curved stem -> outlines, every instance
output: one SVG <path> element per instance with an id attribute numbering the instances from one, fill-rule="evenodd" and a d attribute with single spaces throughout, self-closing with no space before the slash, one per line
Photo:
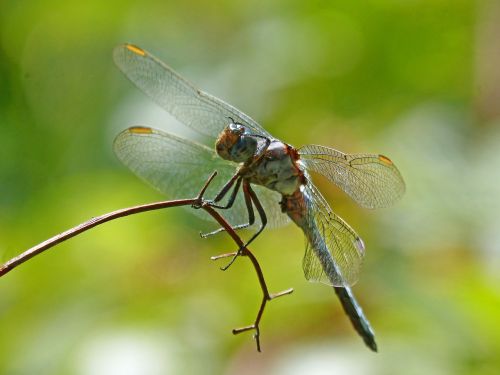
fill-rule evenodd
<path id="1" fill-rule="evenodd" d="M 131 207 L 118 210 L 93 218 L 53 237 L 39 244 L 38 244 L 6 262 L 0 268 L 0 278 L 25 262 L 51 248 L 94 227 L 119 218 L 143 212 L 179 206 L 192 205 L 198 199 L 194 199 L 175 200 L 158 202 Z"/>
<path id="2" fill-rule="evenodd" d="M 195 209 L 203 209 L 215 219 L 226 231 L 241 250 L 241 255 L 246 256 L 250 259 L 258 277 L 259 283 L 263 293 L 263 298 L 255 322 L 250 326 L 232 330 L 236 334 L 250 330 L 255 330 L 255 337 L 257 345 L 257 350 L 260 351 L 260 333 L 259 324 L 265 307 L 267 302 L 274 298 L 291 293 L 294 289 L 290 289 L 273 295 L 269 294 L 262 270 L 258 261 L 251 251 L 247 248 L 241 239 L 230 224 L 211 206 L 211 203 L 203 200 L 203 195 L 210 183 L 216 175 L 215 171 L 207 181 L 196 198 L 176 200 L 164 201 L 130 207 L 118 210 L 93 218 L 70 229 L 54 236 L 41 243 L 36 245 L 17 256 L 9 260 L 0 267 L 0 277 L 1 277 L 32 258 L 71 238 L 107 222 L 123 217 L 144 212 L 167 208 L 191 205 Z M 211 258 L 218 259 L 228 256 L 234 256 L 235 252 Z"/>

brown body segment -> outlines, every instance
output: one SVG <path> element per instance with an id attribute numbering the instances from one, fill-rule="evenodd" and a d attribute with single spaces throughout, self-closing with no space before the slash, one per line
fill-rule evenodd
<path id="1" fill-rule="evenodd" d="M 304 214 L 307 208 L 303 193 L 298 188 L 295 192 L 289 195 L 282 195 L 282 199 L 280 202 L 282 212 L 287 214 L 292 221 L 297 225 L 302 228 L 304 223 Z"/>

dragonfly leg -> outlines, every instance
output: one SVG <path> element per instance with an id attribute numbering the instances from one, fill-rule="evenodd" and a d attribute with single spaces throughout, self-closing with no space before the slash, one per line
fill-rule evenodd
<path id="1" fill-rule="evenodd" d="M 262 206 L 257 196 L 251 187 L 250 182 L 244 181 L 243 185 L 243 189 L 245 193 L 245 197 L 249 196 L 256 208 L 260 218 L 261 222 L 260 228 L 258 230 L 247 242 L 244 247 L 246 247 L 253 241 L 257 238 L 267 225 L 267 217 L 265 211 Z M 253 214 L 253 209 L 252 212 Z"/>
<path id="2" fill-rule="evenodd" d="M 253 208 L 251 211 L 253 216 L 250 216 L 250 210 L 252 203 L 255 205 L 261 221 L 261 225 L 257 232 L 248 240 L 244 246 L 240 247 L 229 263 L 225 266 L 220 269 L 227 270 L 234 262 L 239 255 L 241 255 L 242 250 L 245 248 L 253 241 L 257 238 L 267 225 L 267 217 L 263 208 L 257 196 L 251 187 L 249 182 L 245 180 L 243 183 L 243 189 L 246 203 L 249 210 L 249 215 L 254 221 L 253 212 Z"/>
<path id="3" fill-rule="evenodd" d="M 249 221 L 246 223 L 233 226 L 232 227 L 233 230 L 237 230 L 246 228 L 254 224 L 255 220 L 255 215 L 253 209 L 252 202 L 250 197 L 248 194 L 244 194 L 245 202 L 247 209 Z M 206 233 L 202 233 L 199 235 L 203 238 L 205 238 L 218 233 L 225 231 L 225 228 L 222 227 L 212 232 Z"/>
<path id="4" fill-rule="evenodd" d="M 220 209 L 225 209 L 230 208 L 233 204 L 235 200 L 236 196 L 241 184 L 241 178 L 238 172 L 234 174 L 231 178 L 222 188 L 217 194 L 213 200 L 204 199 L 203 196 L 208 186 L 215 176 L 216 176 L 217 172 L 214 172 L 200 192 L 198 197 L 202 202 L 204 204 L 210 205 L 212 207 Z M 228 192 L 233 186 L 236 181 L 236 184 L 227 204 L 223 206 L 216 204 L 218 202 L 222 200 L 226 196 Z M 193 204 L 193 208 L 197 209 L 201 208 L 201 201 L 200 203 Z"/>
<path id="5" fill-rule="evenodd" d="M 231 178 L 222 188 L 213 200 L 207 200 L 203 198 L 204 195 L 209 185 L 215 177 L 217 175 L 217 171 L 215 171 L 206 182 L 198 195 L 198 201 L 191 206 L 196 209 L 200 209 L 202 207 L 202 203 L 209 205 L 212 207 L 222 209 L 226 209 L 232 206 L 234 203 L 236 196 L 241 184 L 241 179 L 237 171 Z M 234 184 L 236 180 L 236 185 L 232 193 L 226 206 L 222 206 L 215 204 L 223 199 L 228 192 Z"/>
<path id="6" fill-rule="evenodd" d="M 233 205 L 241 185 L 241 177 L 236 173 L 223 187 L 216 196 L 213 200 L 206 201 L 210 206 L 215 208 L 222 209 L 229 209 Z M 225 206 L 217 205 L 216 203 L 223 199 L 234 184 L 236 181 L 236 183 L 227 204 Z M 207 233 L 200 233 L 200 237 L 205 238 L 216 234 L 225 230 L 222 227 L 214 231 Z M 233 229 L 237 230 L 245 227 L 244 224 L 234 226 Z"/>
<path id="7" fill-rule="evenodd" d="M 205 238 L 209 237 L 214 235 L 225 231 L 225 228 L 221 227 L 211 232 L 204 233 L 200 233 L 200 237 Z M 244 229 L 250 226 L 252 224 L 248 223 L 243 223 L 245 224 L 242 224 L 231 226 L 232 229 L 236 231 L 242 229 Z"/>
<path id="8" fill-rule="evenodd" d="M 236 197 L 241 185 L 242 180 L 241 175 L 240 177 L 237 172 L 224 186 L 221 190 L 216 196 L 212 202 L 209 201 L 210 205 L 215 208 L 222 209 L 227 209 L 231 208 L 235 201 Z M 220 202 L 226 195 L 236 181 L 236 184 L 232 192 L 226 205 L 218 205 L 214 203 Z"/>

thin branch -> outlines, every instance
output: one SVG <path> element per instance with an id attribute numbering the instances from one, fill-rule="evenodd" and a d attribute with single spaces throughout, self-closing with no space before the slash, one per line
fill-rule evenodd
<path id="1" fill-rule="evenodd" d="M 93 218 L 53 237 L 27 250 L 21 254 L 9 260 L 0 267 L 0 278 L 25 262 L 51 248 L 94 227 L 119 218 L 139 213 L 166 208 L 189 205 L 194 203 L 197 199 L 186 199 L 184 200 L 179 200 L 165 201 L 131 207 L 118 210 Z"/>
<path id="2" fill-rule="evenodd" d="M 288 289 L 276 294 L 269 294 L 269 292 L 259 263 L 253 254 L 244 244 L 233 228 L 211 205 L 211 203 L 204 200 L 203 196 L 208 186 L 216 175 L 215 171 L 207 181 L 196 198 L 165 201 L 135 206 L 114 211 L 91 219 L 53 237 L 29 249 L 17 256 L 9 260 L 0 267 L 0 277 L 1 277 L 32 258 L 48 250 L 54 246 L 104 223 L 123 217 L 144 212 L 167 208 L 183 206 L 191 206 L 195 209 L 203 209 L 215 219 L 226 231 L 241 250 L 241 255 L 246 256 L 250 259 L 257 275 L 261 289 L 263 294 L 263 298 L 254 324 L 233 330 L 233 335 L 250 330 L 255 330 L 254 337 L 256 341 L 258 351 L 260 351 L 260 333 L 259 324 L 267 302 L 274 298 L 292 293 L 294 289 Z M 224 258 L 229 256 L 233 256 L 237 253 L 229 253 L 211 258 L 214 260 Z"/>

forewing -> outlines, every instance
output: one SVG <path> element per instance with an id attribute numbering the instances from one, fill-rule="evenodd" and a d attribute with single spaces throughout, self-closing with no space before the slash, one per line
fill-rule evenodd
<path id="1" fill-rule="evenodd" d="M 213 199 L 227 181 L 233 176 L 237 169 L 237 165 L 222 159 L 211 149 L 205 146 L 171 134 L 147 127 L 132 127 L 121 132 L 114 141 L 114 150 L 119 159 L 139 177 L 164 194 L 168 199 L 195 198 L 208 178 L 215 170 L 219 173 L 209 186 L 205 195 L 205 199 Z M 278 226 L 283 224 L 278 202 L 274 202 L 277 197 L 268 189 L 259 189 L 259 198 L 269 216 L 271 226 Z M 248 221 L 248 216 L 242 193 L 240 192 L 232 208 L 220 213 L 233 225 L 241 224 Z M 201 214 L 201 210 L 192 210 L 204 218 L 209 217 Z"/>
<path id="2" fill-rule="evenodd" d="M 399 171 L 389 158 L 383 155 L 367 154 L 346 154 L 331 148 L 317 145 L 306 145 L 299 149 L 302 162 L 308 170 L 322 174 L 352 197 L 358 203 L 363 207 L 372 208 L 387 207 L 400 198 L 405 190 L 405 184 Z"/>
<path id="3" fill-rule="evenodd" d="M 225 102 L 209 94 L 199 90 L 164 63 L 146 51 L 131 44 L 124 44 L 116 47 L 113 53 L 114 61 L 121 71 L 141 90 L 163 108 L 181 122 L 202 134 L 215 138 L 229 123 L 231 118 L 236 122 L 244 125 L 253 133 L 272 137 L 263 128 L 247 115 Z"/>
<path id="4" fill-rule="evenodd" d="M 364 243 L 351 227 L 332 211 L 325 199 L 312 183 L 308 182 L 304 187 L 303 192 L 305 198 L 306 214 L 304 229 L 306 236 L 306 250 L 303 261 L 303 268 L 306 279 L 311 281 L 322 282 L 329 285 L 340 286 L 353 285 L 357 280 L 364 256 Z"/>

